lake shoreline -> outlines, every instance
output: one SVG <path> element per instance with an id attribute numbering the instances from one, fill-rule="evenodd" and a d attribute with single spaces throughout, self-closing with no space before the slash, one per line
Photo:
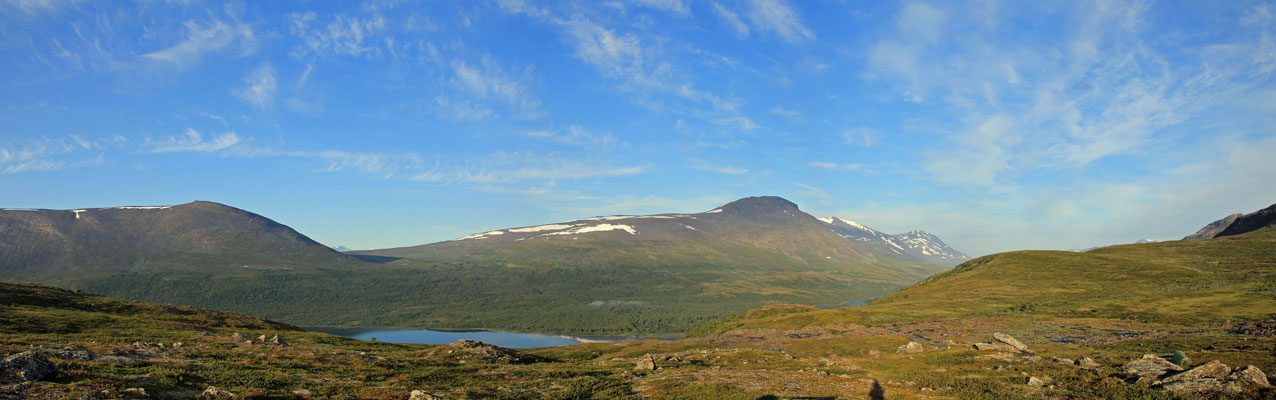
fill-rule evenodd
<path id="1" fill-rule="evenodd" d="M 460 340 L 474 340 L 503 347 L 525 348 L 550 347 L 579 344 L 615 342 L 637 340 L 677 340 L 682 336 L 633 336 L 611 335 L 574 335 L 516 332 L 497 330 L 457 330 L 345 327 L 313 327 L 302 327 L 310 331 L 335 335 L 360 340 L 374 340 L 380 342 L 409 344 L 428 344 L 432 345 L 450 343 Z"/>

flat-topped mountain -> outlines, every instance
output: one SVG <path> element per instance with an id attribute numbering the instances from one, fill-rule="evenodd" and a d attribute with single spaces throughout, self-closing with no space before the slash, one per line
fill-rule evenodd
<path id="1" fill-rule="evenodd" d="M 134 270 L 150 266 L 209 262 L 220 265 L 230 265 L 268 262 L 340 262 L 353 260 L 316 242 L 286 226 L 259 215 L 213 202 L 199 201 L 175 206 L 121 207 L 63 210 L 0 209 L 0 278 L 15 279 L 37 274 L 92 270 L 99 271 Z"/>

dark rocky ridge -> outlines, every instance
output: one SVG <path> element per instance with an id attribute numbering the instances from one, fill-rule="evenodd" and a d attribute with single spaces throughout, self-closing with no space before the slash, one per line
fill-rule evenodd
<path id="1" fill-rule="evenodd" d="M 1186 236 L 1182 240 L 1200 240 L 1237 235 L 1254 231 L 1276 225 L 1276 203 L 1263 209 L 1247 214 L 1233 214 L 1209 224 L 1194 234 Z"/>
<path id="2" fill-rule="evenodd" d="M 1276 203 L 1266 208 L 1239 217 L 1225 229 L 1217 234 L 1215 237 L 1222 237 L 1243 234 L 1276 225 Z"/>
<path id="3" fill-rule="evenodd" d="M 1183 240 L 1199 240 L 1210 239 L 1215 237 L 1229 226 L 1240 217 L 1244 215 L 1240 213 L 1235 213 L 1211 223 L 1202 228 L 1195 233 L 1184 237 Z"/>

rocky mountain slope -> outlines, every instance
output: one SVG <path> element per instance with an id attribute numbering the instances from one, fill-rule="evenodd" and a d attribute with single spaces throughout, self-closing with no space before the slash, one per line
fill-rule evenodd
<path id="1" fill-rule="evenodd" d="M 968 260 L 968 256 L 948 246 L 938 237 L 925 231 L 917 230 L 895 235 L 886 234 L 853 221 L 846 220 L 835 217 L 819 218 L 831 228 L 834 232 L 843 237 L 850 240 L 874 254 L 905 258 L 932 264 L 952 266 Z"/>
<path id="2" fill-rule="evenodd" d="M 1207 225 L 1194 234 L 1186 236 L 1182 240 L 1201 240 L 1240 234 L 1276 225 L 1276 204 L 1248 214 L 1235 213 Z"/>
<path id="3" fill-rule="evenodd" d="M 921 231 L 892 235 L 852 227 L 842 220 L 820 220 L 800 210 L 797 205 L 779 197 L 751 197 L 731 202 L 707 212 L 688 214 L 664 214 L 637 216 L 604 216 L 536 226 L 502 229 L 474 234 L 456 240 L 410 247 L 354 252 L 354 254 L 410 258 L 442 262 L 498 260 L 520 263 L 568 262 L 549 249 L 590 249 L 593 256 L 626 260 L 634 249 L 649 249 L 643 257 L 675 263 L 711 259 L 728 260 L 741 249 L 766 252 L 794 264 L 840 264 L 852 269 L 862 269 L 865 277 L 898 281 L 918 278 L 917 273 L 927 275 L 966 257 L 947 246 L 937 237 Z"/>

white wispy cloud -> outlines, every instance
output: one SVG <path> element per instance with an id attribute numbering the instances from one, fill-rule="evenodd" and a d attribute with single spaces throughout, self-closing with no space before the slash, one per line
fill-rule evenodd
<path id="1" fill-rule="evenodd" d="M 841 164 L 825 161 L 813 161 L 809 163 L 809 165 L 816 168 L 840 170 L 858 171 L 867 167 L 867 165 L 855 163 Z"/>
<path id="2" fill-rule="evenodd" d="M 438 165 L 429 170 L 412 176 L 412 180 L 446 183 L 460 183 L 494 185 L 515 183 L 529 181 L 549 181 L 636 175 L 646 171 L 648 167 L 616 165 L 604 162 L 594 162 L 565 158 L 554 155 L 539 155 L 528 152 L 499 152 L 485 158 L 467 160 L 461 166 L 450 166 Z"/>
<path id="3" fill-rule="evenodd" d="M 379 14 L 363 17 L 354 17 L 343 15 L 334 16 L 326 23 L 321 22 L 319 16 L 313 11 L 290 14 L 290 32 L 304 43 L 293 48 L 292 55 L 299 58 L 309 55 L 327 56 L 331 55 L 352 56 L 379 56 L 383 53 L 380 47 L 384 42 L 380 38 L 387 28 L 387 19 Z"/>
<path id="4" fill-rule="evenodd" d="M 748 38 L 750 34 L 750 28 L 739 18 L 738 14 L 730 10 L 717 2 L 713 2 L 712 5 L 715 12 L 726 26 L 732 30 L 739 38 L 744 39 Z"/>
<path id="5" fill-rule="evenodd" d="M 152 153 L 193 152 L 211 153 L 226 150 L 242 142 L 240 138 L 234 131 L 212 136 L 209 140 L 205 140 L 204 136 L 194 129 L 188 128 L 183 136 L 175 136 L 152 140 L 148 139 L 141 147 L 142 151 Z"/>
<path id="6" fill-rule="evenodd" d="M 637 37 L 631 34 L 618 34 L 613 30 L 607 29 L 596 23 L 582 19 L 575 19 L 563 23 L 573 40 L 576 50 L 576 56 L 582 60 L 600 69 L 605 75 L 613 77 L 636 77 L 642 80 L 644 58 L 642 45 Z"/>
<path id="7" fill-rule="evenodd" d="M 699 158 L 690 158 L 690 166 L 695 169 L 696 169 L 730 175 L 741 175 L 749 172 L 749 170 L 728 165 L 723 165 L 715 164 Z"/>
<path id="8" fill-rule="evenodd" d="M 589 146 L 605 150 L 609 149 L 617 145 L 619 141 L 615 136 L 610 133 L 596 133 L 577 125 L 571 125 L 565 129 L 559 130 L 535 130 L 518 132 L 523 136 L 546 139 L 561 143 L 576 145 Z"/>
<path id="9" fill-rule="evenodd" d="M 747 10 L 745 15 L 757 30 L 763 32 L 770 32 L 791 43 L 799 43 L 815 39 L 815 34 L 801 22 L 801 18 L 795 10 L 784 0 L 745 0 Z"/>
<path id="10" fill-rule="evenodd" d="M 682 17 L 690 16 L 691 12 L 689 7 L 681 0 L 630 0 L 631 3 L 660 10 Z"/>
<path id="11" fill-rule="evenodd" d="M 187 32 L 183 41 L 168 48 L 147 53 L 141 56 L 145 59 L 168 63 L 179 68 L 184 68 L 199 63 L 205 55 L 215 52 L 230 50 L 237 50 L 241 54 L 247 54 L 256 50 L 256 36 L 251 27 L 246 24 L 235 21 L 227 22 L 219 20 L 213 20 L 202 24 L 195 21 L 188 21 L 185 25 Z"/>
<path id="12" fill-rule="evenodd" d="M 772 114 L 791 118 L 800 115 L 800 112 L 780 106 L 775 106 L 777 107 L 772 108 L 771 112 Z"/>
<path id="13" fill-rule="evenodd" d="M 528 67 L 518 76 L 505 71 L 489 56 L 485 56 L 478 65 L 471 65 L 463 61 L 454 62 L 452 66 L 453 82 L 466 92 L 477 99 L 498 101 L 508 106 L 518 117 L 530 119 L 538 118 L 544 115 L 540 108 L 542 102 L 534 97 L 524 82 L 530 79 L 532 68 Z"/>
<path id="14" fill-rule="evenodd" d="M 1170 49 L 1176 59 L 1172 63 L 1161 47 L 1143 44 L 1139 27 L 1147 7 L 1143 4 L 1077 3 L 1073 10 L 1083 28 L 1057 39 L 1056 46 L 1029 46 L 997 35 L 967 20 L 950 17 L 955 13 L 940 5 L 906 4 L 895 22 L 896 31 L 870 44 L 866 66 L 871 80 L 885 80 L 908 101 L 919 101 L 937 108 L 928 116 L 925 128 L 940 136 L 945 143 L 925 152 L 922 169 L 937 181 L 951 184 L 989 186 L 1005 183 L 1024 172 L 1046 168 L 1083 169 L 1100 159 L 1122 154 L 1136 154 L 1157 143 L 1168 129 L 1245 94 L 1245 82 L 1261 67 L 1248 63 L 1216 63 L 1217 58 L 1232 57 L 1214 45 L 1215 54 Z M 1239 48 L 1256 49 L 1260 32 Z M 964 11 L 978 16 L 997 13 L 976 8 Z M 848 143 L 858 138 L 847 135 Z"/>
<path id="15" fill-rule="evenodd" d="M 233 94 L 242 100 L 259 109 L 269 108 L 273 103 L 277 87 L 276 78 L 276 73 L 271 64 L 267 63 L 256 68 L 245 76 L 243 79 L 245 86 L 231 90 Z"/>
<path id="16" fill-rule="evenodd" d="M 734 199 L 728 196 L 711 196 L 683 199 L 677 199 L 653 195 L 638 196 L 630 195 L 621 195 L 619 196 L 610 196 L 589 201 L 590 204 L 562 207 L 553 207 L 553 209 L 567 212 L 573 215 L 603 216 L 608 215 L 636 215 L 660 213 L 666 213 L 672 211 L 678 211 L 691 213 L 705 211 Z"/>
<path id="17" fill-rule="evenodd" d="M 9 0 L 4 2 L 0 2 L 0 6 L 7 8 L 13 8 L 30 15 L 35 15 L 54 12 L 58 10 L 63 6 L 74 2 L 67 1 L 49 0 Z"/>
<path id="18" fill-rule="evenodd" d="M 103 163 L 102 152 L 126 144 L 127 140 L 121 136 L 114 136 L 90 139 L 77 135 L 69 135 L 60 139 L 45 138 L 34 140 L 0 142 L 0 174 L 12 174 L 34 172 L 43 172 L 97 165 Z M 83 153 L 94 153 L 97 155 L 87 155 Z"/>
<path id="19" fill-rule="evenodd" d="M 822 204 L 832 204 L 834 198 L 826 190 L 812 185 L 801 183 L 795 183 L 795 185 L 803 189 L 801 192 L 797 193 L 797 197 L 812 199 Z"/>

